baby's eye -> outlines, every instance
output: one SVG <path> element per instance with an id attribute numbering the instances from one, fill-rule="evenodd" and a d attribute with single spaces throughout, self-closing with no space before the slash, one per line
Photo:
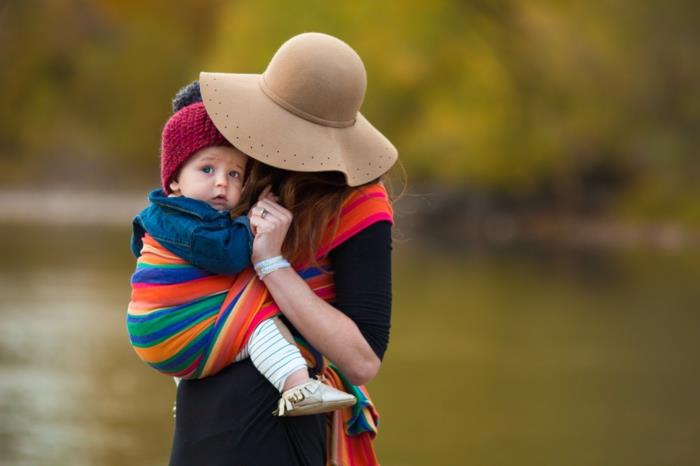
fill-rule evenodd
<path id="1" fill-rule="evenodd" d="M 229 172 L 229 176 L 233 178 L 240 178 L 240 172 L 236 171 L 237 170 L 233 170 Z"/>
<path id="2" fill-rule="evenodd" d="M 206 166 L 202 168 L 201 171 L 207 174 L 212 173 L 213 171 L 213 167 L 209 166 Z"/>

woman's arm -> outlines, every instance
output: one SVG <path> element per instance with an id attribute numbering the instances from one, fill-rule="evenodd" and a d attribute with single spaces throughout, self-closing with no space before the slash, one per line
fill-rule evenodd
<path id="1" fill-rule="evenodd" d="M 355 386 L 369 382 L 378 372 L 381 361 L 371 348 L 355 323 L 343 313 L 316 295 L 293 269 L 287 268 L 270 273 L 263 280 L 274 299 L 286 317 L 312 345 L 334 363 Z"/>
<path id="2" fill-rule="evenodd" d="M 387 221 L 380 221 L 369 226 L 345 241 L 330 253 L 331 262 L 335 272 L 334 279 L 336 295 L 334 306 L 355 322 L 365 339 L 378 357 L 382 359 L 388 346 L 391 317 L 392 296 L 391 291 L 391 265 L 392 231 L 391 223 Z"/>
<path id="3" fill-rule="evenodd" d="M 377 374 L 388 336 L 388 324 L 390 304 L 390 228 L 387 224 L 380 228 L 388 238 L 377 242 L 370 236 L 352 246 L 354 238 L 349 240 L 343 254 L 341 245 L 337 254 L 336 274 L 339 296 L 339 303 L 348 302 L 348 309 L 358 322 L 317 296 L 293 269 L 280 269 L 264 277 L 263 281 L 288 320 L 297 328 L 312 345 L 337 365 L 353 384 L 365 384 Z M 292 215 L 277 204 L 269 200 L 259 202 L 252 210 L 251 223 L 258 232 L 253 245 L 253 261 L 257 262 L 271 256 L 278 255 Z M 372 269 L 374 263 L 374 270 L 383 269 L 384 285 L 380 284 L 357 289 L 358 297 L 351 301 L 347 299 L 349 287 L 355 287 L 362 268 Z M 349 255 L 362 254 L 363 250 L 367 256 L 366 260 L 359 257 L 352 261 L 348 261 Z M 263 207 L 269 212 L 263 220 L 260 215 Z M 382 296 L 377 300 L 374 292 L 378 287 Z M 363 247 L 363 243 L 374 247 Z M 357 268 L 349 271 L 348 266 Z M 371 346 L 365 335 L 372 341 Z M 364 292 L 366 299 L 360 297 Z"/>

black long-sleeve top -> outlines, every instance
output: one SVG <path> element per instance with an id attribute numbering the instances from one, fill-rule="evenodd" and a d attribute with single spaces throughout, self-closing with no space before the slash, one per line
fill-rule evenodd
<path id="1" fill-rule="evenodd" d="M 205 464 L 209 466 L 325 465 L 325 415 L 289 417 L 276 417 L 271 415 L 280 396 L 276 389 L 260 374 L 248 358 L 229 366 L 214 376 L 198 380 L 185 380 L 180 383 L 177 395 L 177 416 L 170 462 L 170 466 L 197 466 Z M 387 222 L 378 222 L 349 239 L 329 254 L 335 273 L 336 299 L 334 306 L 351 318 L 378 357 L 382 358 L 388 345 L 391 313 L 391 225 Z"/>

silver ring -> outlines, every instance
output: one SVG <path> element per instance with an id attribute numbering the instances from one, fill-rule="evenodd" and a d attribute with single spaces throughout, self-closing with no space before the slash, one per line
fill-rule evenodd
<path id="1" fill-rule="evenodd" d="M 265 209 L 266 208 L 261 208 L 260 217 L 263 219 L 265 219 L 266 215 L 270 212 Z"/>

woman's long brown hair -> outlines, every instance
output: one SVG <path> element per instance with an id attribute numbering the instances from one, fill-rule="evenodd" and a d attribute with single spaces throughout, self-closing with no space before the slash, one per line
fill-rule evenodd
<path id="1" fill-rule="evenodd" d="M 293 219 L 282 248 L 283 255 L 292 263 L 305 263 L 316 264 L 315 253 L 319 248 L 323 233 L 332 222 L 338 222 L 340 210 L 344 200 L 356 187 L 348 186 L 343 175 L 338 172 L 296 172 L 280 169 L 249 159 L 246 169 L 245 185 L 240 202 L 231 215 L 246 215 L 265 187 L 271 184 L 273 193 L 279 197 L 279 203 L 293 213 Z"/>

